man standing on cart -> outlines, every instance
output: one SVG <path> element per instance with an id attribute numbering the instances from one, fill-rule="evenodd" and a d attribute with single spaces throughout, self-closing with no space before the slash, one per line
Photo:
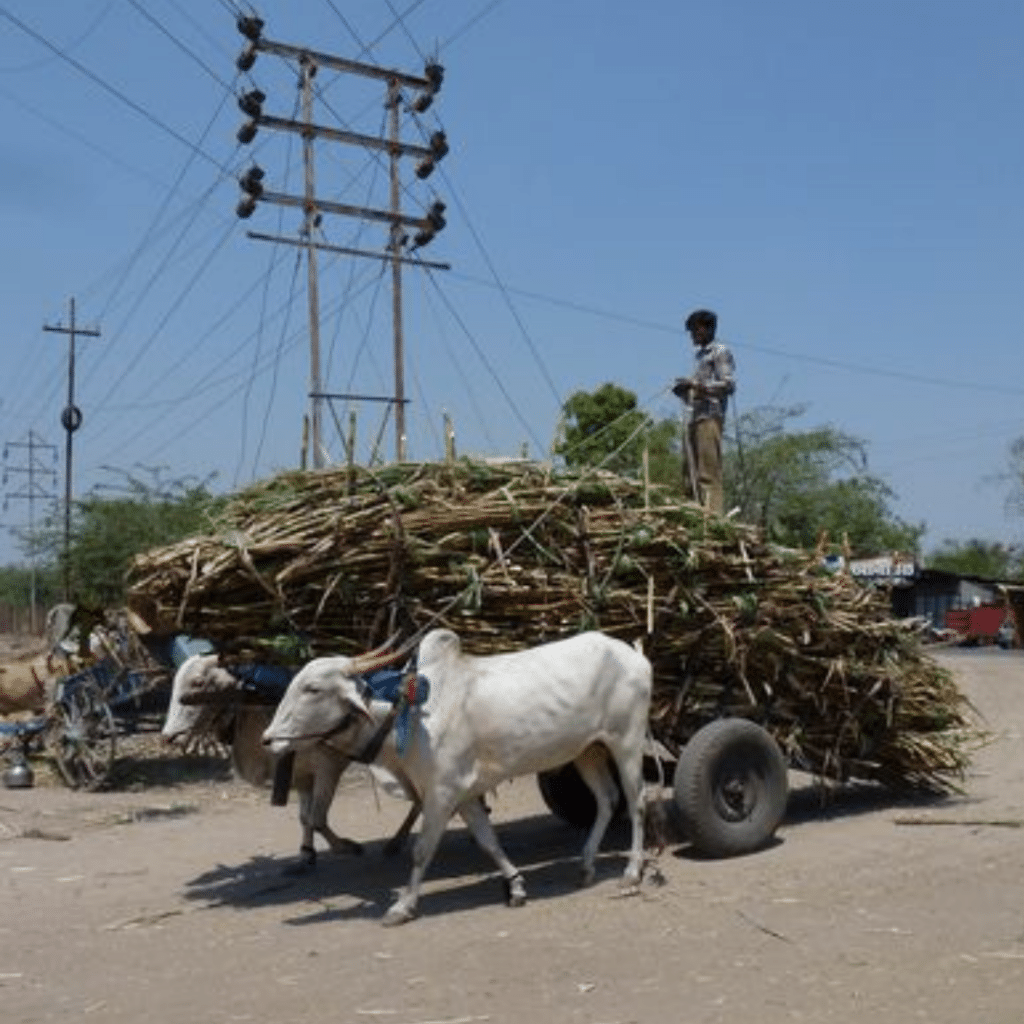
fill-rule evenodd
<path id="1" fill-rule="evenodd" d="M 695 368 L 691 377 L 676 378 L 672 391 L 690 407 L 690 415 L 686 430 L 686 456 L 690 489 L 693 498 L 707 510 L 721 515 L 723 508 L 722 437 L 729 396 L 735 391 L 735 362 L 729 348 L 716 338 L 717 316 L 713 311 L 698 308 L 687 317 L 685 325 L 695 347 Z"/>

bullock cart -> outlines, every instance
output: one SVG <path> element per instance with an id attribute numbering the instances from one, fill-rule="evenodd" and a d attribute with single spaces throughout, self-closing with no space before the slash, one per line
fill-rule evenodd
<path id="1" fill-rule="evenodd" d="M 93 653 L 83 660 L 56 648 L 38 661 L 50 667 L 52 675 L 37 672 L 39 683 L 26 710 L 0 721 L 0 753 L 21 770 L 12 778 L 25 778 L 23 766 L 31 753 L 40 752 L 51 759 L 62 781 L 72 789 L 97 790 L 107 784 L 116 757 L 118 736 L 136 731 L 156 689 L 169 680 L 169 672 L 141 644 L 129 627 L 123 624 L 115 629 L 96 628 L 91 635 Z"/>
<path id="2" fill-rule="evenodd" d="M 321 654 L 357 654 L 391 641 L 398 653 L 411 654 L 418 639 L 434 626 L 455 630 L 471 654 L 487 654 L 529 647 L 594 628 L 641 646 L 654 668 L 649 769 L 671 784 L 673 800 L 695 845 L 716 857 L 743 853 L 768 843 L 786 809 L 788 770 L 800 769 L 828 786 L 859 779 L 903 790 L 950 791 L 958 788 L 977 734 L 971 710 L 949 674 L 924 650 L 918 624 L 892 619 L 886 593 L 866 589 L 848 574 L 827 571 L 820 551 L 787 551 L 767 543 L 756 528 L 708 514 L 669 491 L 603 472 L 565 473 L 532 463 L 494 465 L 463 460 L 445 464 L 406 464 L 372 472 L 355 468 L 284 474 L 233 497 L 209 532 L 139 556 L 128 574 L 128 605 L 152 627 L 209 637 L 226 656 L 259 661 L 265 652 L 296 665 Z M 552 812 L 569 821 L 584 822 L 592 815 L 589 793 L 571 770 L 541 776 L 541 793 Z"/>

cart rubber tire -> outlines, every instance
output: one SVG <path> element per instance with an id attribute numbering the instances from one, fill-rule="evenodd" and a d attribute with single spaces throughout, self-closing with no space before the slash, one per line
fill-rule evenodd
<path id="1" fill-rule="evenodd" d="M 722 718 L 702 727 L 684 747 L 676 767 L 673 784 L 675 805 L 687 837 L 700 854 L 715 858 L 739 856 L 759 850 L 770 842 L 784 815 L 788 799 L 788 772 L 786 760 L 774 738 L 755 722 L 741 718 Z"/>
<path id="2" fill-rule="evenodd" d="M 64 694 L 52 706 L 49 712 L 50 722 L 47 732 L 46 746 L 66 784 L 73 789 L 98 790 L 107 782 L 115 758 L 117 729 L 112 712 L 100 688 L 92 682 L 83 682 Z"/>
<path id="3" fill-rule="evenodd" d="M 546 806 L 559 819 L 569 824 L 582 828 L 591 828 L 596 816 L 596 802 L 591 791 L 580 775 L 574 764 L 570 762 L 559 768 L 538 773 L 537 778 L 539 790 Z M 620 789 L 614 814 L 615 818 L 625 813 L 625 801 Z M 618 775 L 615 766 L 611 764 L 611 769 L 618 786 Z"/>

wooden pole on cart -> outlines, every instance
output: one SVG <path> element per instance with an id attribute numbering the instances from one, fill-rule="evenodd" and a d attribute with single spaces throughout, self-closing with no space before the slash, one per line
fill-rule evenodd
<path id="1" fill-rule="evenodd" d="M 691 430 L 692 418 L 686 417 L 683 421 L 682 433 L 683 439 L 683 452 L 691 496 L 696 503 L 702 504 L 702 501 L 697 480 Z"/>

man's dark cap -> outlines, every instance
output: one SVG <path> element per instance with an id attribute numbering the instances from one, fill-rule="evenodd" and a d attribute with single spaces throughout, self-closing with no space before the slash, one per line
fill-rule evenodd
<path id="1" fill-rule="evenodd" d="M 717 327 L 717 314 L 710 310 L 704 309 L 698 309 L 689 314 L 685 322 L 685 326 L 686 330 L 692 332 L 694 328 L 701 326 L 709 327 L 713 333 Z"/>

